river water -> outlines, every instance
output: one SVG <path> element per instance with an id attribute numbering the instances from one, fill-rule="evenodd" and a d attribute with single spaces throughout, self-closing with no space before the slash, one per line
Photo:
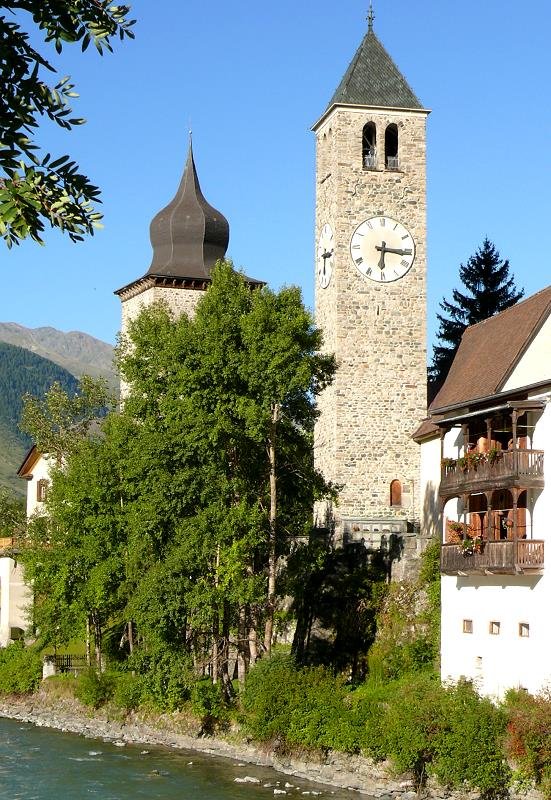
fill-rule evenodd
<path id="1" fill-rule="evenodd" d="M 100 798 L 104 800 L 214 800 L 271 800 L 275 795 L 276 800 L 349 800 L 351 793 L 301 781 L 269 769 L 213 757 L 190 751 L 175 751 L 131 745 L 120 747 L 111 742 L 95 740 L 11 720 L 0 718 L 0 798 L 8 800 L 79 800 L 87 798 Z"/>

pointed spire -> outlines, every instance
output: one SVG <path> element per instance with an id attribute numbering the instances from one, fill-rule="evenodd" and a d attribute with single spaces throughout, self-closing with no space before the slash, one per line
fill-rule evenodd
<path id="1" fill-rule="evenodd" d="M 224 216 L 207 202 L 201 191 L 193 156 L 192 134 L 190 129 L 188 155 L 185 169 L 176 194 L 172 201 L 153 218 L 150 228 L 150 237 L 153 249 L 153 259 L 147 275 L 207 279 L 212 267 L 218 259 L 224 258 L 229 240 L 229 225 Z"/>
<path id="2" fill-rule="evenodd" d="M 368 13 L 367 17 L 368 25 L 368 32 L 373 32 L 373 24 L 375 17 L 373 9 L 372 0 L 370 0 Z"/>
<path id="3" fill-rule="evenodd" d="M 372 0 L 370 0 L 367 19 L 368 23 L 368 30 L 345 74 L 326 109 L 329 110 L 334 104 L 349 105 L 358 105 L 385 108 L 422 109 L 422 105 L 405 79 L 373 31 L 373 22 L 375 18 Z"/>

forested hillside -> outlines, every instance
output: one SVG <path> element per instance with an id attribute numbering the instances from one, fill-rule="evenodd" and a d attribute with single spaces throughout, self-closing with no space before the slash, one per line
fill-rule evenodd
<path id="1" fill-rule="evenodd" d="M 18 428 L 22 407 L 22 397 L 26 392 L 36 396 L 42 396 L 52 383 L 58 381 L 69 393 L 77 390 L 77 380 L 71 373 L 51 361 L 23 348 L 0 342 L 0 486 L 5 486 L 22 494 L 25 490 L 25 485 L 15 474 L 30 443 L 28 439 Z"/>
<path id="2" fill-rule="evenodd" d="M 27 328 L 14 322 L 0 322 L 0 341 L 23 348 L 39 355 L 57 364 L 79 378 L 84 374 L 105 379 L 112 390 L 118 393 L 118 377 L 113 366 L 113 346 L 80 331 L 63 332 L 51 327 Z"/>

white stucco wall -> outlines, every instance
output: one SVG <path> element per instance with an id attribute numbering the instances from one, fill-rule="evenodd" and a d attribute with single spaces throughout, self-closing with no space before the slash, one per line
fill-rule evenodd
<path id="1" fill-rule="evenodd" d="M 12 628 L 19 628 L 25 631 L 29 625 L 27 611 L 32 599 L 31 592 L 24 582 L 23 577 L 23 571 L 21 565 L 16 563 L 12 558 L 0 558 L 0 646 L 4 646 L 9 643 Z"/>
<path id="2" fill-rule="evenodd" d="M 536 336 L 502 388 L 503 391 L 531 385 L 550 377 L 551 367 L 551 315 L 545 322 Z"/>
<path id="3" fill-rule="evenodd" d="M 51 465 L 51 459 L 47 459 L 42 456 L 40 456 L 34 465 L 32 471 L 32 476 L 27 482 L 27 494 L 26 503 L 27 517 L 32 516 L 36 511 L 40 512 L 43 508 L 43 503 L 37 501 L 37 484 L 41 479 L 49 480 L 49 465 Z"/>
<path id="4" fill-rule="evenodd" d="M 551 622 L 549 618 L 551 599 L 549 580 L 545 575 L 544 576 L 442 576 L 442 616 L 441 669 L 442 679 L 456 681 L 463 676 L 476 682 L 479 692 L 501 698 L 508 688 L 521 686 L 536 694 L 547 683 L 551 683 Z M 526 639 L 519 635 L 519 623 L 529 623 L 529 635 Z M 500 622 L 500 633 L 493 636 L 488 629 L 491 621 Z M 472 620 L 473 634 L 463 633 L 463 620 Z"/>
<path id="5" fill-rule="evenodd" d="M 441 450 L 440 436 L 421 443 L 420 475 L 421 509 L 421 531 L 423 536 L 439 538 L 441 534 L 442 524 L 441 525 L 440 503 L 438 495 L 440 472 Z"/>

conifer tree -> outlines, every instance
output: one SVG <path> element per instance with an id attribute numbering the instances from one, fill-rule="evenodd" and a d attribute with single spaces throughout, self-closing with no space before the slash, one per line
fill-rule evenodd
<path id="1" fill-rule="evenodd" d="M 433 359 L 428 371 L 429 383 L 429 401 L 434 397 L 446 378 L 460 343 L 463 333 L 467 327 L 482 321 L 510 307 L 523 297 L 525 291 L 516 287 L 514 277 L 510 272 L 509 260 L 501 260 L 500 253 L 489 239 L 485 238 L 480 248 L 468 260 L 466 264 L 460 266 L 459 275 L 466 292 L 453 289 L 453 303 L 444 299 L 440 304 L 443 314 L 437 314 L 439 325 L 437 337 L 440 343 L 433 347 Z"/>

